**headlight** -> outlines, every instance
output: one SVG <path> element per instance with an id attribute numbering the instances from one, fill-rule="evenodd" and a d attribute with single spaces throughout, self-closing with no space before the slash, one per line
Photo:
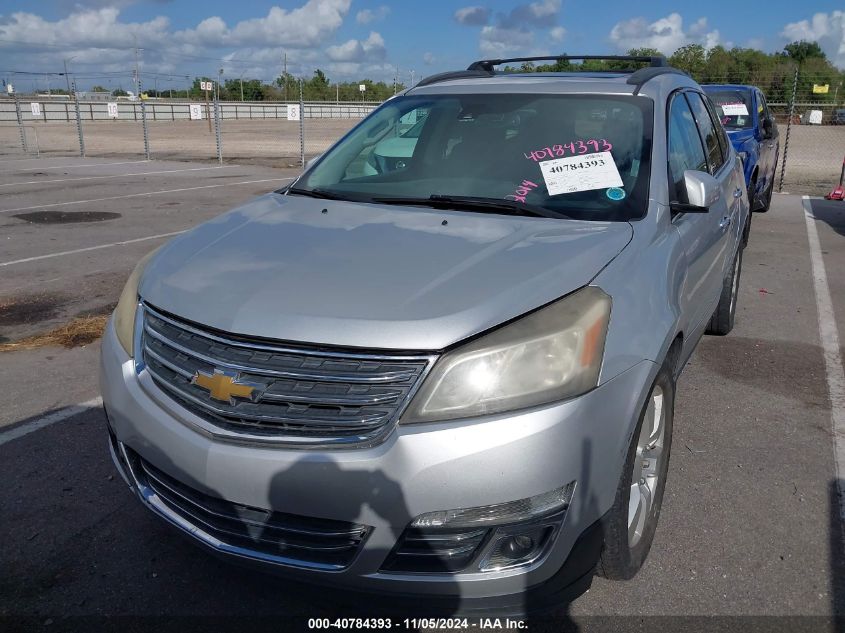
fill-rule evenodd
<path id="1" fill-rule="evenodd" d="M 133 343 L 134 324 L 138 301 L 138 288 L 141 276 L 147 264 L 159 249 L 155 249 L 140 260 L 129 277 L 121 294 L 113 316 L 116 334 L 121 344 L 130 357 L 134 356 Z"/>
<path id="2" fill-rule="evenodd" d="M 401 423 L 439 421 L 519 409 L 556 401 L 581 394 L 597 386 L 611 306 L 611 298 L 598 288 L 586 287 L 548 306 L 444 355 L 436 364 L 402 418 Z"/>

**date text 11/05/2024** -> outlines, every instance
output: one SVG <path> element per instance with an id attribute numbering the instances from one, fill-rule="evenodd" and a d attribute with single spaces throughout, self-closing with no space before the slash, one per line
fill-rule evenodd
<path id="1" fill-rule="evenodd" d="M 392 629 L 403 630 L 419 630 L 424 629 L 443 630 L 524 630 L 529 627 L 524 620 L 519 619 L 495 617 L 491 618 L 406 618 L 401 619 L 383 618 L 308 618 L 308 630 L 388 630 Z"/>

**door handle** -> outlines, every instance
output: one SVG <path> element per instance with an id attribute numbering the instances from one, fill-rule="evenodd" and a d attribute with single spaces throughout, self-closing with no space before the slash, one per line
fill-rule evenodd
<path id="1" fill-rule="evenodd" d="M 721 220 L 719 224 L 719 227 L 723 232 L 727 230 L 727 229 L 730 225 L 732 220 L 730 216 L 724 216 Z"/>
<path id="2" fill-rule="evenodd" d="M 738 187 L 734 190 L 733 195 L 734 198 L 740 198 L 742 195 L 742 189 Z"/>

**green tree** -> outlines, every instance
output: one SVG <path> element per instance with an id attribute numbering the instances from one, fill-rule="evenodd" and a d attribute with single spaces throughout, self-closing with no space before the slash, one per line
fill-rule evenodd
<path id="1" fill-rule="evenodd" d="M 700 79 L 706 66 L 707 62 L 706 52 L 703 46 L 699 44 L 690 44 L 677 49 L 673 55 L 669 58 L 670 65 L 686 72 L 695 79 Z"/>
<path id="2" fill-rule="evenodd" d="M 817 42 L 809 42 L 802 40 L 788 44 L 784 47 L 784 51 L 787 56 L 795 61 L 799 64 L 803 64 L 807 59 L 818 58 L 826 61 L 826 56 Z"/>
<path id="3" fill-rule="evenodd" d="M 113 90 L 111 94 L 116 97 L 123 96 L 128 96 L 128 92 L 127 92 L 121 88 L 116 88 L 118 89 Z"/>

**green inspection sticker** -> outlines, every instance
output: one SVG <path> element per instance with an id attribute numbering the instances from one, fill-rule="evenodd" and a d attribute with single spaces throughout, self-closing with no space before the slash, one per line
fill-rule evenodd
<path id="1" fill-rule="evenodd" d="M 618 201 L 623 200 L 626 196 L 624 189 L 617 187 L 611 187 L 606 190 L 606 195 L 610 200 Z"/>

